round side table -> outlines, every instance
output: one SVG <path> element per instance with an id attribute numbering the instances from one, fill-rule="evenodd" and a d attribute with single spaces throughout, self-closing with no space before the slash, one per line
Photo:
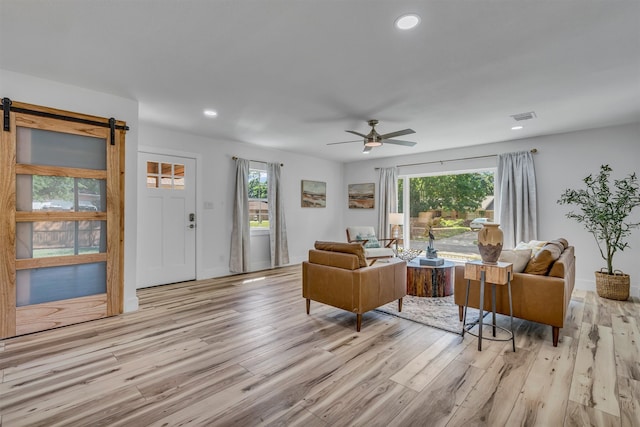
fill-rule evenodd
<path id="1" fill-rule="evenodd" d="M 439 266 L 432 266 L 420 265 L 418 258 L 407 263 L 407 294 L 420 297 L 441 297 L 448 296 L 453 294 L 454 276 L 454 263 L 450 261 L 445 261 L 443 265 Z"/>

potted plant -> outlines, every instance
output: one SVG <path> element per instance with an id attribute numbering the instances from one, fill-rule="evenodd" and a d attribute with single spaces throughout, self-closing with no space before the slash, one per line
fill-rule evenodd
<path id="1" fill-rule="evenodd" d="M 557 203 L 575 205 L 579 208 L 580 212 L 571 211 L 565 215 L 584 225 L 587 230 L 593 234 L 602 257 L 607 262 L 607 267 L 595 272 L 597 293 L 602 297 L 620 300 L 625 300 L 629 298 L 630 276 L 613 268 L 613 258 L 617 251 L 622 251 L 629 246 L 626 241 L 633 228 L 637 228 L 640 223 L 629 222 L 629 216 L 635 207 L 640 206 L 640 189 L 635 172 L 623 179 L 614 180 L 612 186 L 609 179 L 612 169 L 607 165 L 602 165 L 597 176 L 590 175 L 583 179 L 587 189 L 574 190 L 568 189 L 562 194 Z"/>

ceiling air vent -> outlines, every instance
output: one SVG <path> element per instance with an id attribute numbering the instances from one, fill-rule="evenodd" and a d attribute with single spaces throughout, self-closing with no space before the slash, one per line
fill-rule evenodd
<path id="1" fill-rule="evenodd" d="M 516 121 L 520 121 L 529 120 L 535 118 L 536 118 L 536 116 L 535 112 L 531 111 L 532 112 L 518 113 L 520 114 L 511 115 L 512 118 Z"/>

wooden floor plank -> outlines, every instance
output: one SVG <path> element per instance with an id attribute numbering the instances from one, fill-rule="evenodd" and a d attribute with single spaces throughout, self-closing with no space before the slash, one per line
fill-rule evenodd
<path id="1" fill-rule="evenodd" d="M 512 353 L 510 342 L 483 342 L 483 352 L 477 352 L 477 338 L 456 335 L 375 311 L 364 313 L 362 331 L 355 332 L 355 314 L 314 302 L 308 316 L 301 293 L 301 269 L 299 265 L 266 271 L 137 290 L 140 307 L 136 312 L 0 341 L 0 427 L 39 425 L 45 426 L 254 425 L 321 427 L 339 425 L 395 426 L 538 425 L 640 425 L 639 346 L 640 300 L 618 301 L 600 298 L 593 292 L 574 290 L 558 348 L 551 346 L 551 327 L 515 318 L 517 353 Z M 498 316 L 499 325 L 508 326 L 508 317 Z"/>
<path id="2" fill-rule="evenodd" d="M 464 425 L 473 424 L 481 420 L 483 425 L 494 426 L 505 426 L 521 390 L 526 382 L 530 369 L 535 360 L 535 353 L 519 348 L 514 352 L 509 348 L 496 358 L 492 365 L 477 383 L 456 411 L 450 421 L 451 425 Z"/>
<path id="3" fill-rule="evenodd" d="M 436 378 L 427 389 L 420 393 L 393 419 L 389 422 L 388 426 L 414 426 L 419 427 L 427 425 L 435 427 L 447 425 L 454 413 L 473 389 L 481 377 L 485 374 L 484 370 L 462 362 L 452 361 Z M 477 353 L 488 355 L 493 359 L 497 358 L 499 353 L 486 351 L 478 352 L 474 349 Z M 470 348 L 474 346 L 466 346 Z"/>
<path id="4" fill-rule="evenodd" d="M 568 427 L 582 427 L 586 426 L 603 427 L 617 427 L 621 425 L 620 418 L 603 411 L 588 406 L 582 405 L 573 401 L 569 401 L 566 415 L 563 426 Z"/>
<path id="5" fill-rule="evenodd" d="M 445 334 L 432 345 L 419 355 L 408 363 L 403 369 L 391 377 L 391 380 L 414 390 L 420 392 L 454 359 L 458 356 L 463 349 L 468 345 L 468 341 L 464 342 L 459 336 L 452 334 Z"/>
<path id="6" fill-rule="evenodd" d="M 616 367 L 618 376 L 631 379 L 636 381 L 640 381 L 640 329 L 635 319 L 624 315 L 619 315 L 612 318 L 612 328 L 615 351 Z"/>
<path id="7" fill-rule="evenodd" d="M 635 427 L 640 426 L 640 381 L 623 377 L 618 379 L 619 393 L 621 412 L 621 423 L 622 427 Z"/>
<path id="8" fill-rule="evenodd" d="M 614 348 L 613 341 L 613 335 L 610 327 L 587 323 L 583 323 L 579 343 L 569 397 L 570 400 L 580 405 L 592 408 L 619 417 L 620 411 L 616 386 L 617 380 Z"/>
<path id="9" fill-rule="evenodd" d="M 556 348 L 549 342 L 544 342 L 534 362 L 507 422 L 508 425 L 538 426 L 542 427 L 562 425 L 566 411 L 572 376 L 578 344 L 578 340 L 566 337 Z"/>

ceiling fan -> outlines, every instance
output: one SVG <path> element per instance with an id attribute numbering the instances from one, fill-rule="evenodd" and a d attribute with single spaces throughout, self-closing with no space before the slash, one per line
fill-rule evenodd
<path id="1" fill-rule="evenodd" d="M 379 134 L 374 127 L 378 124 L 378 120 L 369 120 L 368 123 L 371 127 L 371 131 L 367 135 L 351 130 L 347 130 L 345 131 L 354 134 L 363 138 L 358 140 L 346 141 L 333 143 L 329 143 L 326 145 L 333 145 L 357 142 L 364 142 L 364 146 L 363 153 L 368 153 L 373 149 L 371 148 L 382 146 L 384 143 L 407 146 L 415 146 L 416 142 L 393 139 L 391 138 L 415 133 L 415 131 L 411 129 L 406 129 L 388 133 L 386 134 Z"/>

